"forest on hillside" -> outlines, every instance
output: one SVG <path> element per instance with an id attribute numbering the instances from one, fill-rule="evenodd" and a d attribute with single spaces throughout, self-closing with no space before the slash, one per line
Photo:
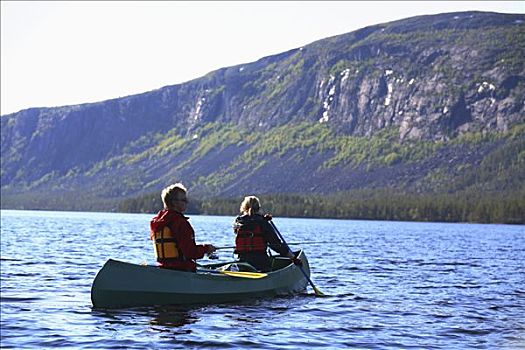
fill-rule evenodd
<path id="1" fill-rule="evenodd" d="M 327 194 L 314 193 L 295 193 L 253 194 L 260 197 L 264 211 L 269 212 L 276 216 L 351 219 L 413 221 L 459 222 L 525 224 L 525 149 L 524 126 L 518 126 L 504 136 L 491 135 L 469 134 L 452 141 L 462 148 L 479 147 L 487 141 L 506 140 L 485 156 L 479 165 L 465 164 L 459 169 L 438 168 L 427 175 L 420 185 L 407 188 L 364 188 Z M 237 215 L 243 197 L 192 197 L 190 189 L 191 201 L 188 212 L 194 214 L 217 215 Z M 159 191 L 138 197 L 126 199 L 120 202 L 117 210 L 125 212 L 155 212 L 163 208 Z M 370 156 L 373 152 L 373 143 L 369 142 L 365 152 Z M 375 161 L 373 156 L 368 162 Z"/>
<path id="2" fill-rule="evenodd" d="M 525 224 L 525 191 L 511 194 L 501 194 L 494 193 L 483 195 L 474 192 L 449 195 L 444 194 L 432 195 L 403 194 L 385 190 L 375 191 L 365 190 L 342 193 L 327 196 L 313 195 L 294 195 L 288 194 L 266 195 L 260 196 L 263 211 L 274 216 L 371 220 L 454 222 L 521 224 Z M 234 216 L 238 214 L 240 204 L 243 198 L 222 198 L 200 199 L 190 197 L 191 202 L 188 209 L 188 214 L 216 215 Z M 159 193 L 142 197 L 123 201 L 119 207 L 119 211 L 132 212 L 154 213 L 163 208 Z"/>

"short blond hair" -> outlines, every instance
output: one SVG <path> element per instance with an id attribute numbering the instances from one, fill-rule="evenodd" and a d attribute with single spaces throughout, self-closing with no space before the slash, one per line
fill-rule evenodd
<path id="1" fill-rule="evenodd" d="M 240 208 L 240 212 L 241 214 L 245 214 L 252 215 L 259 212 L 261 206 L 258 198 L 254 196 L 246 196 L 242 202 Z"/>
<path id="2" fill-rule="evenodd" d="M 161 193 L 161 198 L 166 209 L 171 208 L 172 208 L 173 204 L 173 202 L 177 200 L 179 196 L 176 194 L 187 194 L 187 190 L 183 184 L 179 183 L 175 183 L 163 189 Z"/>

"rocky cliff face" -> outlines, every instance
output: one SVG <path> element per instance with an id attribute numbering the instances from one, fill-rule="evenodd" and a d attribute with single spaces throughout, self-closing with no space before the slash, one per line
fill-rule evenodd
<path id="1" fill-rule="evenodd" d="M 465 132 L 499 130 L 507 130 L 510 126 L 523 121 L 524 66 L 522 57 L 525 52 L 522 41 L 524 37 L 523 16 L 508 16 L 478 13 L 459 13 L 446 15 L 422 17 L 365 28 L 356 32 L 320 41 L 308 46 L 251 64 L 227 69 L 210 75 L 214 88 L 205 88 L 196 99 L 194 120 L 210 120 L 210 114 L 217 120 L 232 120 L 242 125 L 257 128 L 267 128 L 298 120 L 309 120 L 329 124 L 346 134 L 359 135 L 371 135 L 386 127 L 395 126 L 399 131 L 399 138 L 444 140 Z M 221 89 L 220 93 L 210 96 L 217 88 Z"/>
<path id="2" fill-rule="evenodd" d="M 58 191 L 66 182 L 72 190 L 98 167 L 116 170 L 110 166 L 127 159 L 119 168 L 123 175 L 137 173 L 132 187 L 114 192 L 130 194 L 144 188 L 154 179 L 140 179 L 141 168 L 126 157 L 159 148 L 166 136 L 202 140 L 204 127 L 213 124 L 233 125 L 244 133 L 271 132 L 278 127 L 305 122 L 325 125 L 336 135 L 352 137 L 372 137 L 384 130 L 395 130 L 399 142 L 447 142 L 463 134 L 503 132 L 524 123 L 525 69 L 525 16 L 473 12 L 418 17 L 372 26 L 350 33 L 318 41 L 309 45 L 250 63 L 218 70 L 199 79 L 141 94 L 92 104 L 52 108 L 34 108 L 1 117 L 2 194 L 18 193 L 37 188 L 47 191 Z M 166 181 L 184 175 L 192 178 L 211 174 L 220 167 L 215 163 L 199 162 L 194 153 L 201 146 L 195 145 L 188 148 L 181 147 L 177 154 L 156 155 L 156 164 L 141 164 L 149 168 L 157 166 L 159 160 L 185 162 L 195 168 L 169 172 Z M 230 151 L 213 158 L 227 157 L 218 164 L 230 164 L 251 146 L 246 141 L 242 144 L 224 147 Z M 335 153 L 333 149 L 322 154 L 316 162 L 304 166 L 323 174 L 318 165 Z M 270 184 L 275 175 L 263 174 Z M 232 178 L 229 186 L 234 186 L 241 178 Z M 100 181 L 91 179 L 104 192 Z M 281 156 L 271 155 L 279 162 Z M 307 190 L 299 185 L 297 191 Z M 345 176 L 337 181 L 345 182 Z"/>

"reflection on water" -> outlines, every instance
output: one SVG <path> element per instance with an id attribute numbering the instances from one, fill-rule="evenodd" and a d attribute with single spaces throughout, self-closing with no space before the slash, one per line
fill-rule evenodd
<path id="1" fill-rule="evenodd" d="M 160 326 L 168 328 L 177 328 L 194 323 L 198 321 L 197 313 L 194 313 L 195 308 L 179 306 L 171 306 L 160 306 L 133 308 L 121 310 L 118 309 L 114 310 L 93 309 L 92 313 L 94 317 L 100 318 L 105 321 L 108 326 L 111 326 L 117 324 L 130 324 L 139 316 L 149 320 L 149 324 L 152 326 L 151 329 L 157 331 L 167 331 L 166 329 L 154 326 Z"/>
<path id="2" fill-rule="evenodd" d="M 151 312 L 154 316 L 150 321 L 150 325 L 154 326 L 175 327 L 180 327 L 194 323 L 198 321 L 196 314 L 192 314 L 192 309 L 181 309 L 180 307 L 172 306 L 163 306 L 161 307 L 157 307 Z M 192 331 L 188 328 L 187 332 L 189 333 Z"/>
<path id="3" fill-rule="evenodd" d="M 137 263 L 152 262 L 152 250 L 148 235 L 149 214 L 70 213 L 1 211 L 1 319 L 1 348 L 121 348 L 132 349 L 165 348 L 293 349 L 302 348 L 336 349 L 347 348 L 433 348 L 440 349 L 461 348 L 510 349 L 525 348 L 525 288 L 525 231 L 522 226 L 354 221 L 275 218 L 276 224 L 289 242 L 321 240 L 329 243 L 305 245 L 315 285 L 328 297 L 317 298 L 309 286 L 306 294 L 268 299 L 190 307 L 170 306 L 107 310 L 91 309 L 90 290 L 95 275 L 108 258 Z M 193 216 L 192 220 L 198 242 L 211 242 L 219 246 L 232 246 L 231 217 Z M 221 252 L 221 261 L 232 261 L 231 252 Z"/>

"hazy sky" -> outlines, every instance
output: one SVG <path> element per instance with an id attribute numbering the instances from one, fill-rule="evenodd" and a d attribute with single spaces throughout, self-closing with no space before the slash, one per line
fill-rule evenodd
<path id="1" fill-rule="evenodd" d="M 349 1 L 260 1 L 206 2 L 162 1 L 158 2 L 90 1 L 81 2 L 11 1 L 1 0 L 1 115 L 32 107 L 48 107 L 99 101 L 144 92 L 197 78 L 219 68 L 255 61 L 259 58 L 296 48 L 327 37 L 352 31 L 366 26 L 418 15 L 470 10 L 489 11 L 505 13 L 525 13 L 525 1 L 373 1 L 369 2 Z"/>

